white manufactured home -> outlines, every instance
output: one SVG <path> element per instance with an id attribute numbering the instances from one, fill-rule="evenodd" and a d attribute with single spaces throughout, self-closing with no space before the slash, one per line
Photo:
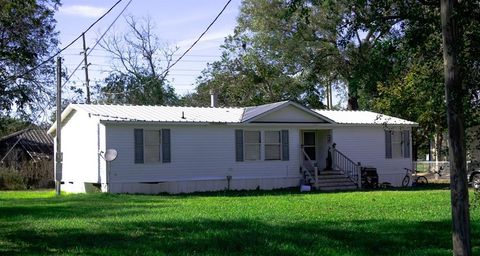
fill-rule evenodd
<path id="1" fill-rule="evenodd" d="M 367 166 L 377 168 L 379 182 L 388 182 L 395 186 L 399 186 L 405 173 L 404 168 L 412 168 L 411 147 L 411 129 L 416 123 L 393 117 L 366 111 L 346 111 L 312 110 L 290 101 L 284 101 L 260 106 L 239 108 L 103 105 L 70 104 L 64 111 L 61 118 L 62 132 L 61 148 L 63 153 L 62 190 L 72 192 L 87 192 L 96 187 L 106 192 L 117 193 L 186 193 L 199 191 L 269 189 L 292 187 L 307 183 L 324 190 L 356 188 L 361 187 L 360 169 Z M 114 149 L 119 153 L 115 160 L 107 163 L 103 158 L 107 149 Z M 47 132 L 55 135 L 56 123 Z"/>

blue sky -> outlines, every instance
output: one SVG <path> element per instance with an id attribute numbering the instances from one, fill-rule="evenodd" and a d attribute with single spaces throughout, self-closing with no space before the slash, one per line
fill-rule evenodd
<path id="1" fill-rule="evenodd" d="M 163 41 L 172 47 L 178 46 L 179 49 L 174 57 L 174 60 L 189 47 L 205 29 L 227 2 L 227 0 L 210 0 L 206 1 L 194 0 L 134 0 L 125 12 L 125 14 L 137 17 L 144 17 L 149 16 L 155 24 L 155 34 Z M 193 91 L 196 78 L 208 63 L 219 59 L 221 51 L 219 47 L 223 42 L 225 36 L 233 33 L 239 11 L 241 0 L 233 0 L 221 16 L 197 45 L 176 66 L 171 69 L 169 79 L 178 94 L 182 95 Z M 63 47 L 75 38 L 92 23 L 112 6 L 117 0 L 96 1 L 92 0 L 64 0 L 55 16 L 57 21 L 57 29 L 60 33 L 60 41 Z M 89 57 L 90 81 L 101 80 L 106 76 L 106 71 L 110 70 L 110 59 L 105 52 L 98 45 Z M 87 47 L 93 45 L 100 34 L 104 32 L 128 1 L 123 0 L 114 10 L 86 34 Z M 80 54 L 82 46 L 81 39 L 63 53 L 64 63 L 69 71 L 73 70 L 82 60 Z M 70 80 L 78 86 L 82 85 L 84 81 L 84 71 L 79 69 Z M 109 33 L 126 31 L 124 18 L 120 18 L 113 29 Z"/>

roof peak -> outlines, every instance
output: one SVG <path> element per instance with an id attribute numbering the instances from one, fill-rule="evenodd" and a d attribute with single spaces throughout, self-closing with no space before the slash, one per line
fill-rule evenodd
<path id="1" fill-rule="evenodd" d="M 83 103 L 72 103 L 69 105 L 86 106 L 112 106 L 133 107 L 154 107 L 183 108 L 187 108 L 208 109 L 241 109 L 252 108 L 263 107 L 271 105 L 281 105 L 292 101 L 286 100 L 284 101 L 270 103 L 259 105 L 240 107 L 233 107 L 235 106 L 228 107 L 224 107 L 196 106 L 186 106 L 164 105 L 151 105 L 129 104 L 109 104 L 101 103 L 99 104 L 95 103 L 91 104 Z"/>

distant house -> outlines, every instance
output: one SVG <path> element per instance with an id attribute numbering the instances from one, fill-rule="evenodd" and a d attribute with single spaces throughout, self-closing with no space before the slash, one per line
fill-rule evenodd
<path id="1" fill-rule="evenodd" d="M 46 133 L 46 129 L 36 128 L 28 128 L 23 130 L 13 133 L 2 138 L 0 138 L 0 159 L 2 165 L 19 169 L 25 162 L 36 162 L 44 160 L 51 160 L 53 157 L 53 137 Z"/>
<path id="2" fill-rule="evenodd" d="M 367 166 L 377 168 L 380 182 L 387 182 L 399 186 L 405 173 L 403 167 L 412 168 L 411 145 L 411 128 L 418 124 L 406 120 L 367 111 L 346 111 L 312 110 L 290 101 L 285 101 L 258 106 L 237 108 L 104 105 L 71 104 L 62 113 L 63 191 L 85 192 L 96 187 L 110 193 L 185 193 L 199 191 L 211 191 L 227 189 L 269 189 L 291 187 L 306 183 L 323 190 L 344 189 L 354 189 L 360 187 L 360 168 Z M 115 149 L 119 154 L 114 161 L 107 163 L 103 158 L 107 149 Z M 47 132 L 53 136 L 57 127 L 55 123 Z"/>

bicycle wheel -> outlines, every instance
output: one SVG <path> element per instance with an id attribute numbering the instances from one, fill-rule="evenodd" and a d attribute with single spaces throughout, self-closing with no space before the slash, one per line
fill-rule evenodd
<path id="1" fill-rule="evenodd" d="M 423 186 L 428 184 L 428 181 L 426 177 L 424 176 L 420 176 L 416 178 L 416 184 L 419 186 Z"/>
<path id="2" fill-rule="evenodd" d="M 410 181 L 410 177 L 407 175 L 403 178 L 402 183 L 402 187 L 407 187 L 409 185 Z"/>

